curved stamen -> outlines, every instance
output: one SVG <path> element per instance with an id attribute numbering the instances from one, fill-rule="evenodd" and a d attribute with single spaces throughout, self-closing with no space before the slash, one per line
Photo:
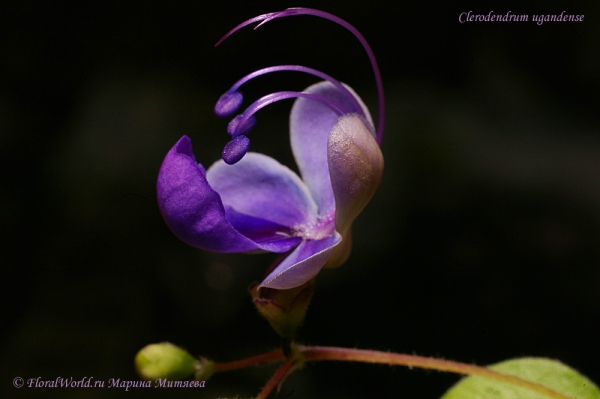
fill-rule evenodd
<path id="1" fill-rule="evenodd" d="M 241 118 L 234 118 L 235 124 L 232 129 L 228 129 L 228 131 L 234 138 L 242 134 L 246 134 L 250 129 L 247 128 L 248 122 L 256 112 L 270 104 L 286 99 L 293 98 L 306 98 L 318 101 L 329 107 L 340 116 L 350 113 L 346 108 L 337 102 L 326 97 L 318 94 L 290 91 L 282 91 L 266 95 L 257 100 L 253 103 L 241 114 Z"/>
<path id="2" fill-rule="evenodd" d="M 340 116 L 349 113 L 341 104 L 322 95 L 302 92 L 285 91 L 283 92 L 276 92 L 262 97 L 249 106 L 243 113 L 238 115 L 229 123 L 227 131 L 232 136 L 232 140 L 226 144 L 222 153 L 222 158 L 227 164 L 232 165 L 241 160 L 248 150 L 250 145 L 250 140 L 245 136 L 252 128 L 255 124 L 256 120 L 253 114 L 268 105 L 285 99 L 294 98 L 305 98 L 318 101 L 329 107 Z"/>
<path id="3" fill-rule="evenodd" d="M 331 83 L 352 101 L 352 111 L 359 114 L 364 117 L 366 116 L 361 106 L 355 96 L 339 81 L 327 74 L 312 68 L 298 65 L 281 65 L 260 69 L 245 76 L 239 80 L 224 94 L 220 97 L 215 107 L 215 113 L 220 117 L 224 117 L 232 115 L 241 106 L 242 100 L 242 94 L 238 91 L 241 86 L 247 82 L 255 78 L 269 73 L 281 71 L 295 71 L 310 74 L 318 77 Z"/>
<path id="4" fill-rule="evenodd" d="M 366 40 L 356 28 L 346 21 L 327 12 L 309 8 L 289 8 L 280 12 L 275 12 L 261 15 L 243 22 L 235 27 L 220 39 L 215 46 L 217 46 L 236 31 L 246 26 L 255 22 L 261 22 L 253 29 L 255 29 L 272 20 L 278 18 L 296 15 L 311 15 L 326 19 L 338 24 L 350 31 L 359 41 L 367 53 L 374 73 L 378 94 L 379 110 L 379 114 L 377 130 L 377 142 L 381 144 L 383 135 L 385 116 L 385 105 L 383 87 L 380 71 L 377 62 L 370 46 Z"/>

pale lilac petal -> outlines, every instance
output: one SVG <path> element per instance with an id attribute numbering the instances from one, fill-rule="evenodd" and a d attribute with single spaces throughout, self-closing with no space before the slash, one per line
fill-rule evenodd
<path id="1" fill-rule="evenodd" d="M 294 172 L 266 155 L 250 152 L 236 164 L 229 165 L 222 161 L 217 162 L 209 168 L 206 175 L 209 183 L 220 195 L 227 212 L 231 211 L 278 225 L 285 226 L 290 229 L 297 225 L 315 222 L 317 218 L 317 207 L 306 186 Z M 240 230 L 236 222 L 231 223 Z"/>
<path id="2" fill-rule="evenodd" d="M 337 231 L 346 239 L 350 237 L 350 231 L 352 223 L 372 198 L 381 181 L 384 165 L 383 156 L 378 145 L 362 117 L 356 114 L 349 114 L 341 117 L 333 128 L 328 141 L 328 151 L 329 169 L 336 206 L 336 214 L 335 218 Z M 341 245 L 333 256 L 327 266 L 334 267 L 340 264 L 348 257 L 350 245 Z"/>
<path id="3" fill-rule="evenodd" d="M 335 209 L 335 203 L 328 172 L 327 155 L 327 145 L 329 134 L 340 116 L 330 108 L 318 102 L 303 98 L 299 98 L 295 102 L 290 115 L 290 136 L 293 153 L 300 170 L 301 174 L 318 206 L 320 215 L 327 215 Z M 353 106 L 353 101 L 330 82 L 324 81 L 308 87 L 304 92 L 318 94 L 334 100 L 350 110 Z M 368 110 L 357 95 L 347 85 L 346 87 L 355 95 L 369 121 L 371 121 Z"/>
<path id="4" fill-rule="evenodd" d="M 264 280 L 258 287 L 266 287 L 276 289 L 290 289 L 301 285 L 307 282 L 316 276 L 323 267 L 342 238 L 340 234 L 336 234 L 320 240 L 310 240 L 304 241 L 285 258 Z"/>
<path id="5" fill-rule="evenodd" d="M 219 194 L 209 185 L 204 168 L 196 162 L 192 149 L 191 140 L 184 135 L 167 154 L 160 169 L 157 184 L 157 198 L 160 210 L 167 224 L 176 236 L 189 245 L 202 249 L 217 252 L 242 252 L 263 249 L 268 250 L 277 249 L 276 252 L 284 252 L 292 248 L 295 244 L 285 240 L 278 246 L 275 241 L 287 238 L 273 232 L 271 240 L 263 244 L 255 242 L 242 234 L 232 226 L 228 219 Z"/>

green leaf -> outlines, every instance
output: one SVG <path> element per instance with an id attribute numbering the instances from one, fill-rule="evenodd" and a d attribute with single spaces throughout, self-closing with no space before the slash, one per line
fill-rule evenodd
<path id="1" fill-rule="evenodd" d="M 573 399 L 600 399 L 600 391 L 594 383 L 573 369 L 557 361 L 543 358 L 520 358 L 502 362 L 488 367 L 491 369 L 504 374 L 509 374 L 544 386 Z M 548 396 L 526 388 L 516 386 L 506 382 L 501 382 L 478 376 L 467 376 L 445 393 L 441 399 L 548 399 Z"/>

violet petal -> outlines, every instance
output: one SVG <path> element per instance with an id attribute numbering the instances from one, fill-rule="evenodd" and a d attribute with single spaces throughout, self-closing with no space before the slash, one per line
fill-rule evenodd
<path id="1" fill-rule="evenodd" d="M 226 209 L 230 208 L 236 212 L 253 218 L 257 218 L 292 229 L 296 225 L 313 222 L 317 219 L 317 207 L 306 186 L 295 173 L 272 158 L 262 154 L 249 152 L 244 158 L 234 165 L 228 165 L 222 161 L 218 161 L 209 168 L 206 175 L 208 182 L 220 195 Z"/>
<path id="2" fill-rule="evenodd" d="M 261 249 L 261 246 L 241 234 L 230 224 L 225 215 L 225 211 L 219 195 L 209 184 L 206 178 L 204 168 L 196 162 L 192 149 L 191 139 L 184 135 L 167 154 L 162 164 L 157 181 L 157 198 L 160 210 L 167 224 L 176 236 L 189 245 L 205 250 L 217 252 L 242 252 Z"/>
<path id="3" fill-rule="evenodd" d="M 302 239 L 292 235 L 293 231 L 290 227 L 281 225 L 261 218 L 254 217 L 240 213 L 229 207 L 225 207 L 226 217 L 233 227 L 243 235 L 257 243 L 265 251 L 280 253 L 288 251 L 300 243 Z"/>
<path id="4" fill-rule="evenodd" d="M 259 288 L 266 287 L 276 289 L 289 289 L 294 288 L 303 284 L 315 277 L 327 262 L 333 251 L 342 239 L 341 235 L 336 232 L 336 234 L 320 240 L 307 240 L 302 242 L 272 271 L 269 274 L 259 286 Z"/>

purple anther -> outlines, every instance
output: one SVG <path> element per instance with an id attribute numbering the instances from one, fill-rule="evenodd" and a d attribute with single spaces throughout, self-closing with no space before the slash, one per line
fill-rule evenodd
<path id="1" fill-rule="evenodd" d="M 243 101 L 243 95 L 237 91 L 227 92 L 222 95 L 221 96 L 215 105 L 214 110 L 215 114 L 219 117 L 226 117 L 230 116 L 236 112 L 240 107 Z"/>
<path id="2" fill-rule="evenodd" d="M 240 114 L 233 118 L 229 123 L 227 128 L 227 132 L 234 138 L 238 136 L 247 134 L 254 127 L 256 123 L 256 118 L 250 114 L 248 117 L 244 118 L 245 112 L 244 114 Z"/>
<path id="3" fill-rule="evenodd" d="M 229 142 L 225 146 L 222 153 L 222 158 L 226 164 L 232 165 L 236 163 L 244 157 L 249 148 L 250 144 L 250 140 L 244 135 L 241 135 L 234 138 Z"/>

